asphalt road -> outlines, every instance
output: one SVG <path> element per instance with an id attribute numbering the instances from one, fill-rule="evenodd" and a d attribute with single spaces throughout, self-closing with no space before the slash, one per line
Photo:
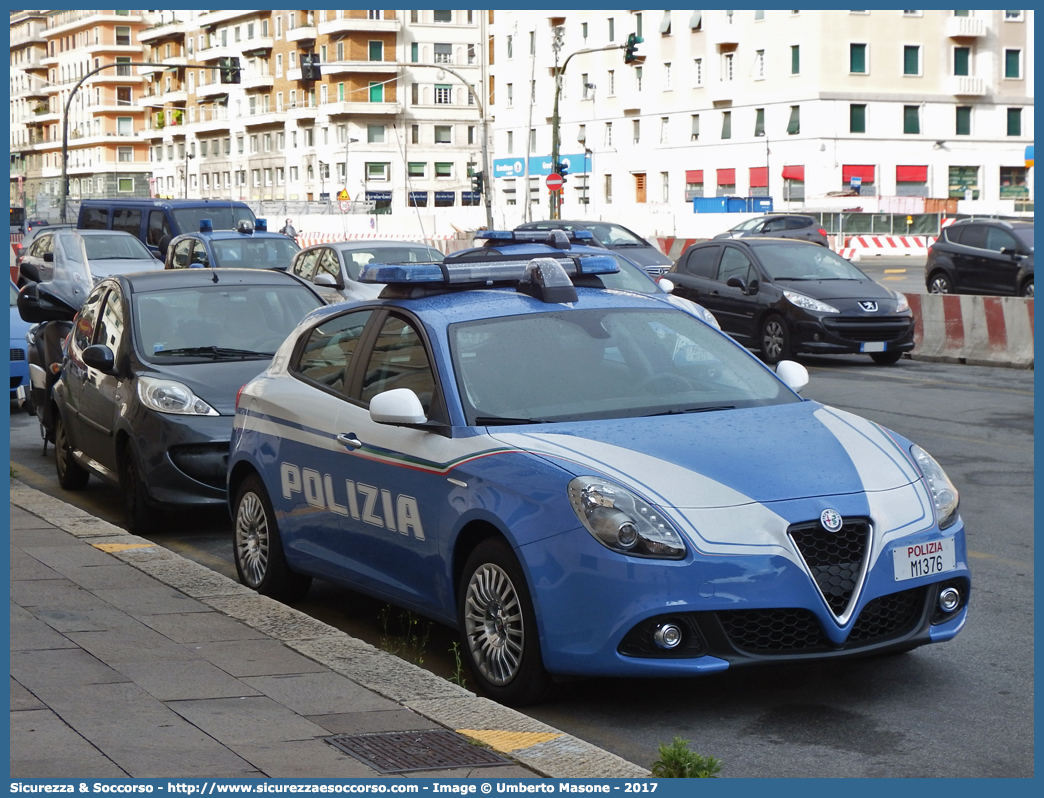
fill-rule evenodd
<path id="1" fill-rule="evenodd" d="M 557 702 L 529 709 L 527 713 L 646 767 L 656 759 L 658 744 L 679 736 L 692 741 L 692 749 L 722 759 L 728 777 L 1030 777 L 1033 770 L 1033 372 L 906 361 L 890 367 L 872 366 L 865 357 L 804 358 L 813 378 L 804 396 L 865 415 L 922 445 L 942 463 L 961 492 L 973 573 L 971 615 L 965 630 L 953 641 L 903 654 L 839 663 L 740 671 L 690 680 L 589 680 L 571 683 Z M 11 418 L 11 460 L 20 480 L 122 525 L 119 493 L 92 479 L 86 491 L 64 492 L 54 478 L 53 456 L 42 457 L 35 419 L 19 413 Z M 233 578 L 228 520 L 219 515 L 173 515 L 150 538 Z M 386 629 L 379 618 L 384 605 L 343 589 L 317 583 L 302 610 L 377 645 Z M 435 624 L 423 651 L 424 666 L 448 678 L 454 667 L 448 652 L 454 633 Z M 786 469 L 786 453 L 765 452 L 765 458 Z"/>

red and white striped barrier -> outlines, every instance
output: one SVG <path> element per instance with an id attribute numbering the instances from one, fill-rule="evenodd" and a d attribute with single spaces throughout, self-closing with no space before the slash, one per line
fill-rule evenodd
<path id="1" fill-rule="evenodd" d="M 694 244 L 699 242 L 709 240 L 704 238 L 689 238 L 661 237 L 652 239 L 661 252 L 672 260 L 676 262 L 687 249 Z"/>
<path id="2" fill-rule="evenodd" d="M 933 236 L 882 236 L 866 235 L 864 236 L 852 236 L 845 239 L 844 246 L 836 251 L 843 257 L 856 260 L 864 256 L 926 256 L 927 250 L 937 239 Z"/>
<path id="3" fill-rule="evenodd" d="M 982 365 L 1034 368 L 1034 299 L 1015 297 L 927 294 L 906 294 L 915 318 L 915 348 L 910 355 L 916 359 Z"/>

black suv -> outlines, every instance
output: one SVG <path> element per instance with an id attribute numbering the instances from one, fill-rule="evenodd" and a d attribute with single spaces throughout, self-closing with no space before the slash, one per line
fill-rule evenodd
<path id="1" fill-rule="evenodd" d="M 1034 297 L 1034 227 L 1032 222 L 1012 222 L 994 219 L 968 219 L 958 221 L 943 229 L 937 241 L 929 248 L 925 269 L 926 286 L 930 293 L 1000 294 Z"/>
<path id="2" fill-rule="evenodd" d="M 714 236 L 715 239 L 740 238 L 751 236 L 769 236 L 777 238 L 792 238 L 810 241 L 825 247 L 829 246 L 826 230 L 822 228 L 818 221 L 813 216 L 786 214 L 776 214 L 752 218 L 738 224 L 724 233 Z"/>

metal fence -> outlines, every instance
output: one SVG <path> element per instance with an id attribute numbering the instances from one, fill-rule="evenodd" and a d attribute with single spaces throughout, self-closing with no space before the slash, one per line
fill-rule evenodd
<path id="1" fill-rule="evenodd" d="M 941 220 L 949 218 L 955 219 L 978 218 L 1003 218 L 1014 221 L 1020 217 L 1008 217 L 996 215 L 980 215 L 933 213 L 917 214 L 846 212 L 802 212 L 802 214 L 816 218 L 829 235 L 839 235 L 938 236 L 941 228 Z"/>

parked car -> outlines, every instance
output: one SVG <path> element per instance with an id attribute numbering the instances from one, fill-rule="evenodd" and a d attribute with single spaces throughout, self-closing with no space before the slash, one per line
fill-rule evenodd
<path id="1" fill-rule="evenodd" d="M 925 268 L 925 278 L 928 291 L 932 293 L 964 293 L 1010 295 L 1034 297 L 1034 227 L 1032 222 L 1014 222 L 992 219 L 968 219 L 958 221 L 944 228 L 934 244 L 929 248 Z"/>
<path id="2" fill-rule="evenodd" d="M 625 255 L 653 276 L 663 275 L 674 262 L 645 239 L 619 224 L 599 221 L 570 221 L 554 220 L 524 223 L 514 229 L 521 231 L 533 230 L 540 231 L 547 231 L 555 229 L 579 231 L 584 230 L 593 234 L 592 246 L 601 246 Z"/>
<path id="3" fill-rule="evenodd" d="M 336 242 L 309 247 L 296 253 L 290 266 L 290 272 L 314 284 L 315 288 L 327 302 L 377 298 L 382 287 L 358 282 L 364 266 L 379 263 L 421 262 L 441 262 L 444 256 L 439 250 L 421 243 L 378 240 Z"/>
<path id="4" fill-rule="evenodd" d="M 172 238 L 181 234 L 198 230 L 201 220 L 209 219 L 213 229 L 235 230 L 241 221 L 255 222 L 253 211 L 244 202 L 229 200 L 190 199 L 178 200 L 128 199 L 86 199 L 81 202 L 77 227 L 83 229 L 109 229 L 127 232 L 139 238 L 161 261 L 165 256 L 165 246 Z"/>
<path id="5" fill-rule="evenodd" d="M 752 236 L 769 236 L 777 238 L 790 238 L 811 241 L 825 247 L 829 247 L 827 232 L 814 217 L 794 214 L 775 214 L 749 219 L 714 237 L 714 239 L 741 238 Z"/>
<path id="6" fill-rule="evenodd" d="M 24 207 L 11 205 L 10 208 L 10 232 L 12 235 L 26 232 L 25 226 L 26 220 L 26 212 Z"/>
<path id="7" fill-rule="evenodd" d="M 172 240 L 166 250 L 165 269 L 185 269 L 193 266 L 223 268 L 249 268 L 287 270 L 300 247 L 293 239 L 281 234 L 268 232 L 266 219 L 256 219 L 256 226 L 247 220 L 240 221 L 236 230 L 215 230 L 206 218 L 200 222 L 198 231 L 178 236 Z"/>
<path id="8" fill-rule="evenodd" d="M 16 282 L 19 288 L 25 283 L 25 279 L 21 276 L 20 269 L 21 262 L 26 252 L 30 249 L 37 238 L 45 233 L 49 234 L 61 229 L 75 229 L 75 225 L 69 224 L 44 224 L 34 226 L 27 231 L 20 241 L 12 244 L 15 257 L 15 264 L 17 277 Z M 44 247 L 51 247 L 53 243 L 47 243 Z"/>
<path id="9" fill-rule="evenodd" d="M 469 260 L 371 267 L 361 279 L 388 286 L 381 299 L 329 306 L 305 319 L 278 350 L 271 367 L 243 387 L 236 412 L 228 474 L 235 564 L 242 583 L 266 596 L 299 601 L 316 578 L 337 582 L 457 628 L 469 687 L 508 704 L 545 700 L 556 676 L 661 677 L 692 677 L 755 664 L 829 661 L 941 642 L 957 636 L 966 619 L 971 573 L 957 491 L 937 462 L 917 445 L 858 416 L 803 399 L 796 393 L 809 379 L 803 366 L 787 361 L 774 373 L 727 336 L 654 296 L 597 287 L 592 280 L 617 268 L 606 255 L 570 252 L 557 258 Z"/>
<path id="10" fill-rule="evenodd" d="M 96 230 L 83 230 L 49 226 L 39 233 L 23 256 L 18 270 L 21 281 L 41 282 L 51 280 L 56 270 L 60 270 L 64 261 L 86 263 L 92 276 L 95 281 L 113 274 L 162 269 L 162 263 L 154 258 L 146 247 L 135 237 L 125 232 Z"/>
<path id="11" fill-rule="evenodd" d="M 28 389 L 29 381 L 28 356 L 26 334 L 33 325 L 22 320 L 17 308 L 18 290 L 14 283 L 9 280 L 10 288 L 10 397 L 11 403 L 16 403 L 19 386 Z"/>
<path id="12" fill-rule="evenodd" d="M 273 270 L 249 269 L 204 270 L 191 269 L 114 276 L 96 284 L 76 316 L 61 376 L 53 390 L 57 411 L 53 429 L 58 480 L 64 489 L 82 489 L 92 474 L 122 489 L 131 530 L 139 532 L 157 524 L 159 507 L 220 506 L 225 500 L 225 472 L 237 390 L 267 366 L 279 344 L 307 313 L 324 304 L 311 287 L 294 277 Z"/>
<path id="13" fill-rule="evenodd" d="M 525 262 L 538 257 L 563 258 L 607 254 L 615 260 L 618 271 L 580 278 L 581 282 L 591 282 L 594 286 L 629 291 L 654 296 L 682 308 L 714 327 L 719 328 L 718 323 L 708 311 L 697 304 L 672 294 L 674 287 L 666 278 L 654 279 L 643 269 L 624 255 L 591 246 L 592 234 L 588 231 L 536 231 L 517 228 L 513 231 L 478 231 L 475 239 L 489 239 L 484 246 L 458 251 L 445 257 L 444 264 L 461 264 L 486 261 L 492 256 L 499 261 L 514 261 Z"/>
<path id="14" fill-rule="evenodd" d="M 666 276 L 675 284 L 675 293 L 707 308 L 717 319 L 722 329 L 747 347 L 760 350 L 763 360 L 773 364 L 800 352 L 812 354 L 866 353 L 878 364 L 892 364 L 913 347 L 914 319 L 905 296 L 878 284 L 846 260 L 827 249 L 802 241 L 759 237 L 735 240 L 701 242 L 690 247 Z"/>

